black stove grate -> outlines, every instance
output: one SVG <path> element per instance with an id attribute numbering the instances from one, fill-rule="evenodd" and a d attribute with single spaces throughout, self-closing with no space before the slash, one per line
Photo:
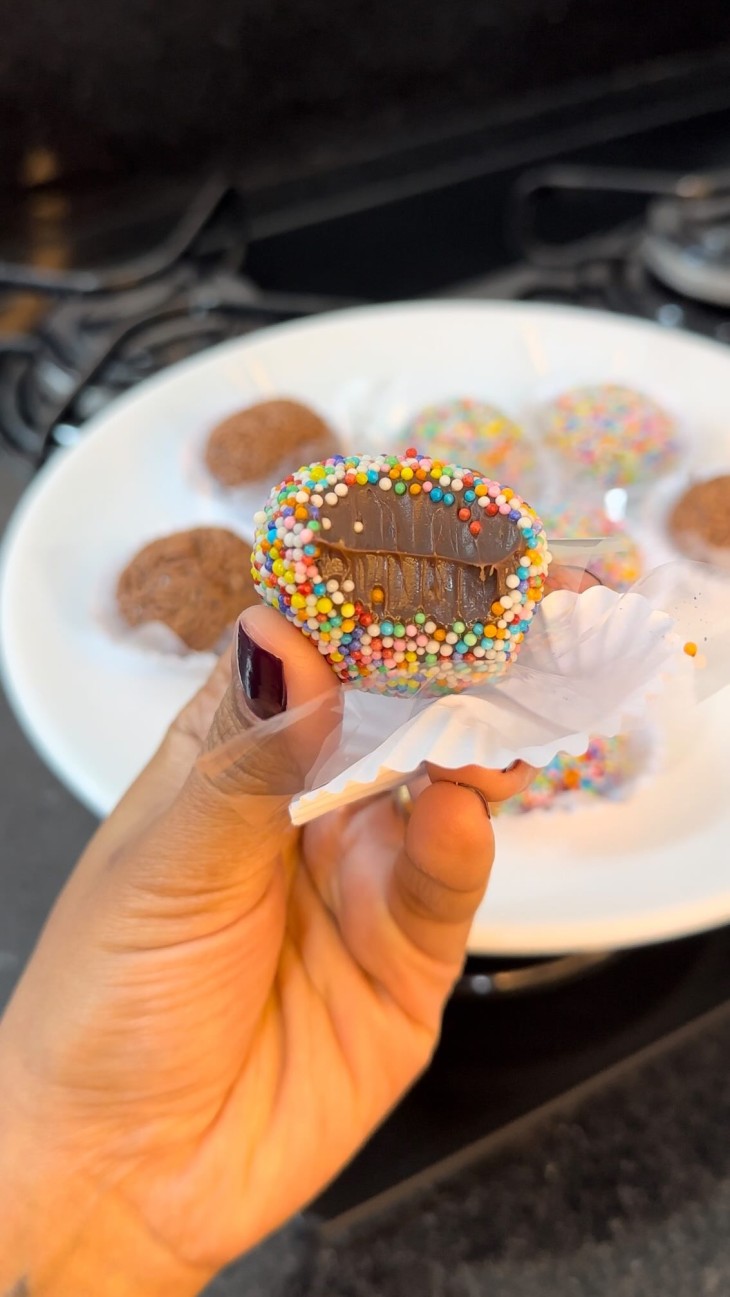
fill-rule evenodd
<path id="1" fill-rule="evenodd" d="M 200 191 L 172 234 L 155 250 L 135 260 L 99 271 L 83 270 L 58 271 L 0 263 L 0 293 L 29 294 L 45 303 L 45 312 L 32 332 L 0 339 L 0 440 L 20 455 L 41 464 L 57 446 L 73 444 L 86 421 L 119 394 L 167 366 L 218 343 L 262 327 L 346 304 L 329 298 L 261 291 L 243 272 L 247 246 L 243 201 L 236 188 L 212 181 Z"/>

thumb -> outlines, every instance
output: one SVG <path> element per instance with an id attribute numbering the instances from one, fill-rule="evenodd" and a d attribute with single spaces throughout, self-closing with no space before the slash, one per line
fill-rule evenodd
<path id="1" fill-rule="evenodd" d="M 217 710 L 201 753 L 178 796 L 152 829 L 139 866 L 154 860 L 155 888 L 172 894 L 221 899 L 235 894 L 238 905 L 256 904 L 293 833 L 288 812 L 290 800 L 300 790 L 314 758 L 328 742 L 337 743 L 341 698 L 340 683 L 312 644 L 275 611 L 262 606 L 246 610 L 237 625 L 233 644 L 231 682 Z"/>

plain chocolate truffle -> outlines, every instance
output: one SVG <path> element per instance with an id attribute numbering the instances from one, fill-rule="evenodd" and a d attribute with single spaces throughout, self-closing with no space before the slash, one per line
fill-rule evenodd
<path id="1" fill-rule="evenodd" d="M 672 538 L 679 549 L 691 558 L 707 561 L 725 568 L 730 568 L 730 475 L 722 475 L 695 484 L 682 495 L 673 508 L 669 520 L 669 528 Z"/>
<path id="2" fill-rule="evenodd" d="M 325 458 L 337 450 L 335 435 L 323 419 L 305 405 L 291 399 L 278 399 L 257 403 L 232 415 L 217 425 L 209 435 L 204 459 L 211 474 L 224 486 L 237 487 L 252 481 L 273 478 L 297 469 L 306 463 Z"/>
<path id="3" fill-rule="evenodd" d="M 201 651 L 213 648 L 241 611 L 257 601 L 252 579 L 250 546 L 238 536 L 223 528 L 200 527 L 172 534 L 153 541 L 138 552 L 121 574 L 117 586 L 117 602 L 122 617 L 133 628 L 152 622 L 163 622 L 191 649 Z"/>

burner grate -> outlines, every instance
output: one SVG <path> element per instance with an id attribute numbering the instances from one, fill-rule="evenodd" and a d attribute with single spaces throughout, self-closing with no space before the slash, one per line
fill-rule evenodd
<path id="1" fill-rule="evenodd" d="M 135 261 L 103 271 L 59 271 L 0 264 L 0 289 L 29 292 L 46 303 L 47 311 L 31 335 L 0 339 L 0 442 L 40 465 L 57 446 L 71 444 L 80 437 L 83 424 L 117 395 L 162 369 L 218 343 L 268 325 L 348 304 L 339 300 L 263 292 L 241 272 L 246 250 L 242 199 L 235 189 L 211 182 L 198 195 L 172 235 L 159 248 Z"/>

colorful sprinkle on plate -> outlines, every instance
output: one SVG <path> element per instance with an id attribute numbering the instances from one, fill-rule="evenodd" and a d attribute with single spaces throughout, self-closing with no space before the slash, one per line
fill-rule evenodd
<path id="1" fill-rule="evenodd" d="M 627 487 L 650 481 L 673 467 L 678 459 L 678 442 L 675 421 L 662 407 L 644 394 L 616 383 L 572 389 L 557 397 L 544 411 L 545 443 L 563 458 L 572 471 L 582 472 L 595 478 L 605 487 Z"/>

